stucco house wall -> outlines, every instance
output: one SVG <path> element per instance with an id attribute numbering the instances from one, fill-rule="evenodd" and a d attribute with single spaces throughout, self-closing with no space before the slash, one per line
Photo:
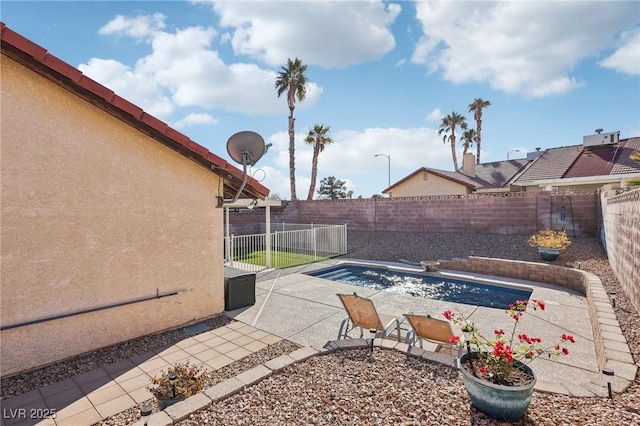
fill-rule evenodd
<path id="1" fill-rule="evenodd" d="M 471 192 L 466 186 L 430 173 L 423 171 L 398 184 L 388 191 L 394 197 L 428 196 L 439 195 L 463 195 Z"/>
<path id="2" fill-rule="evenodd" d="M 1 102 L 2 108 L 0 157 L 1 165 L 1 326 L 1 376 L 9 375 L 132 338 L 184 324 L 222 312 L 224 308 L 223 295 L 222 209 L 215 207 L 222 183 L 219 176 L 31 70 L 2 54 Z M 147 298 L 151 300 L 43 322 L 49 317 Z M 160 298 L 152 297 L 175 292 L 179 294 Z"/>

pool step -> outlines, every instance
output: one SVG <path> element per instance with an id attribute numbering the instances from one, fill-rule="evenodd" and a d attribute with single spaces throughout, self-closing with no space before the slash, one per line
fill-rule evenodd
<path id="1" fill-rule="evenodd" d="M 319 278 L 334 280 L 342 279 L 348 276 L 351 276 L 352 274 L 350 271 L 342 269 L 338 269 L 340 270 L 332 271 L 328 272 L 324 274 L 318 275 L 316 276 Z"/>

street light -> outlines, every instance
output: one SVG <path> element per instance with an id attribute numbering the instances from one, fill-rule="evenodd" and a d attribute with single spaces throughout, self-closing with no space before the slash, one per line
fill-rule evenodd
<path id="1" fill-rule="evenodd" d="M 509 160 L 510 153 L 515 152 L 521 152 L 521 150 L 519 149 L 513 149 L 515 150 L 508 151 L 507 156 L 507 160 Z"/>
<path id="2" fill-rule="evenodd" d="M 389 155 L 381 154 L 377 154 L 373 155 L 376 157 L 382 156 L 387 158 L 388 162 L 388 187 L 390 187 L 390 153 Z"/>

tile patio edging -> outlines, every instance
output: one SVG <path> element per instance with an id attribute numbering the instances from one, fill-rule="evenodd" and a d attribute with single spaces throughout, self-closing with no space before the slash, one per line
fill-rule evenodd
<path id="1" fill-rule="evenodd" d="M 177 403 L 163 411 L 154 413 L 147 421 L 147 426 L 167 426 L 172 425 L 186 418 L 191 414 L 204 408 L 213 403 L 227 398 L 253 385 L 290 365 L 307 359 L 314 356 L 342 350 L 369 348 L 368 339 L 346 339 L 329 341 L 321 348 L 307 346 L 273 359 L 206 389 L 204 392 Z M 627 378 L 633 370 L 625 364 L 617 361 L 610 361 L 619 363 L 615 368 L 622 367 L 625 377 L 618 375 L 605 380 L 603 377 L 581 385 L 566 387 L 563 383 L 538 382 L 534 389 L 541 392 L 564 394 L 575 397 L 608 397 L 608 379 L 612 384 L 612 389 L 617 393 L 623 392 L 631 383 Z M 409 356 L 457 368 L 456 358 L 413 346 Z M 399 343 L 392 340 L 375 338 L 372 347 L 384 350 L 393 350 L 406 354 L 409 347 L 406 343 Z M 143 421 L 139 420 L 134 426 L 143 426 Z"/>

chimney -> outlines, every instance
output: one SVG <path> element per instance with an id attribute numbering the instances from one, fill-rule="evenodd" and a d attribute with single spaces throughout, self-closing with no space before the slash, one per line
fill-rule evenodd
<path id="1" fill-rule="evenodd" d="M 474 154 L 470 153 L 466 153 L 463 158 L 463 163 L 462 172 L 467 175 L 470 176 L 475 177 L 476 175 L 476 169 L 475 158 Z"/>

